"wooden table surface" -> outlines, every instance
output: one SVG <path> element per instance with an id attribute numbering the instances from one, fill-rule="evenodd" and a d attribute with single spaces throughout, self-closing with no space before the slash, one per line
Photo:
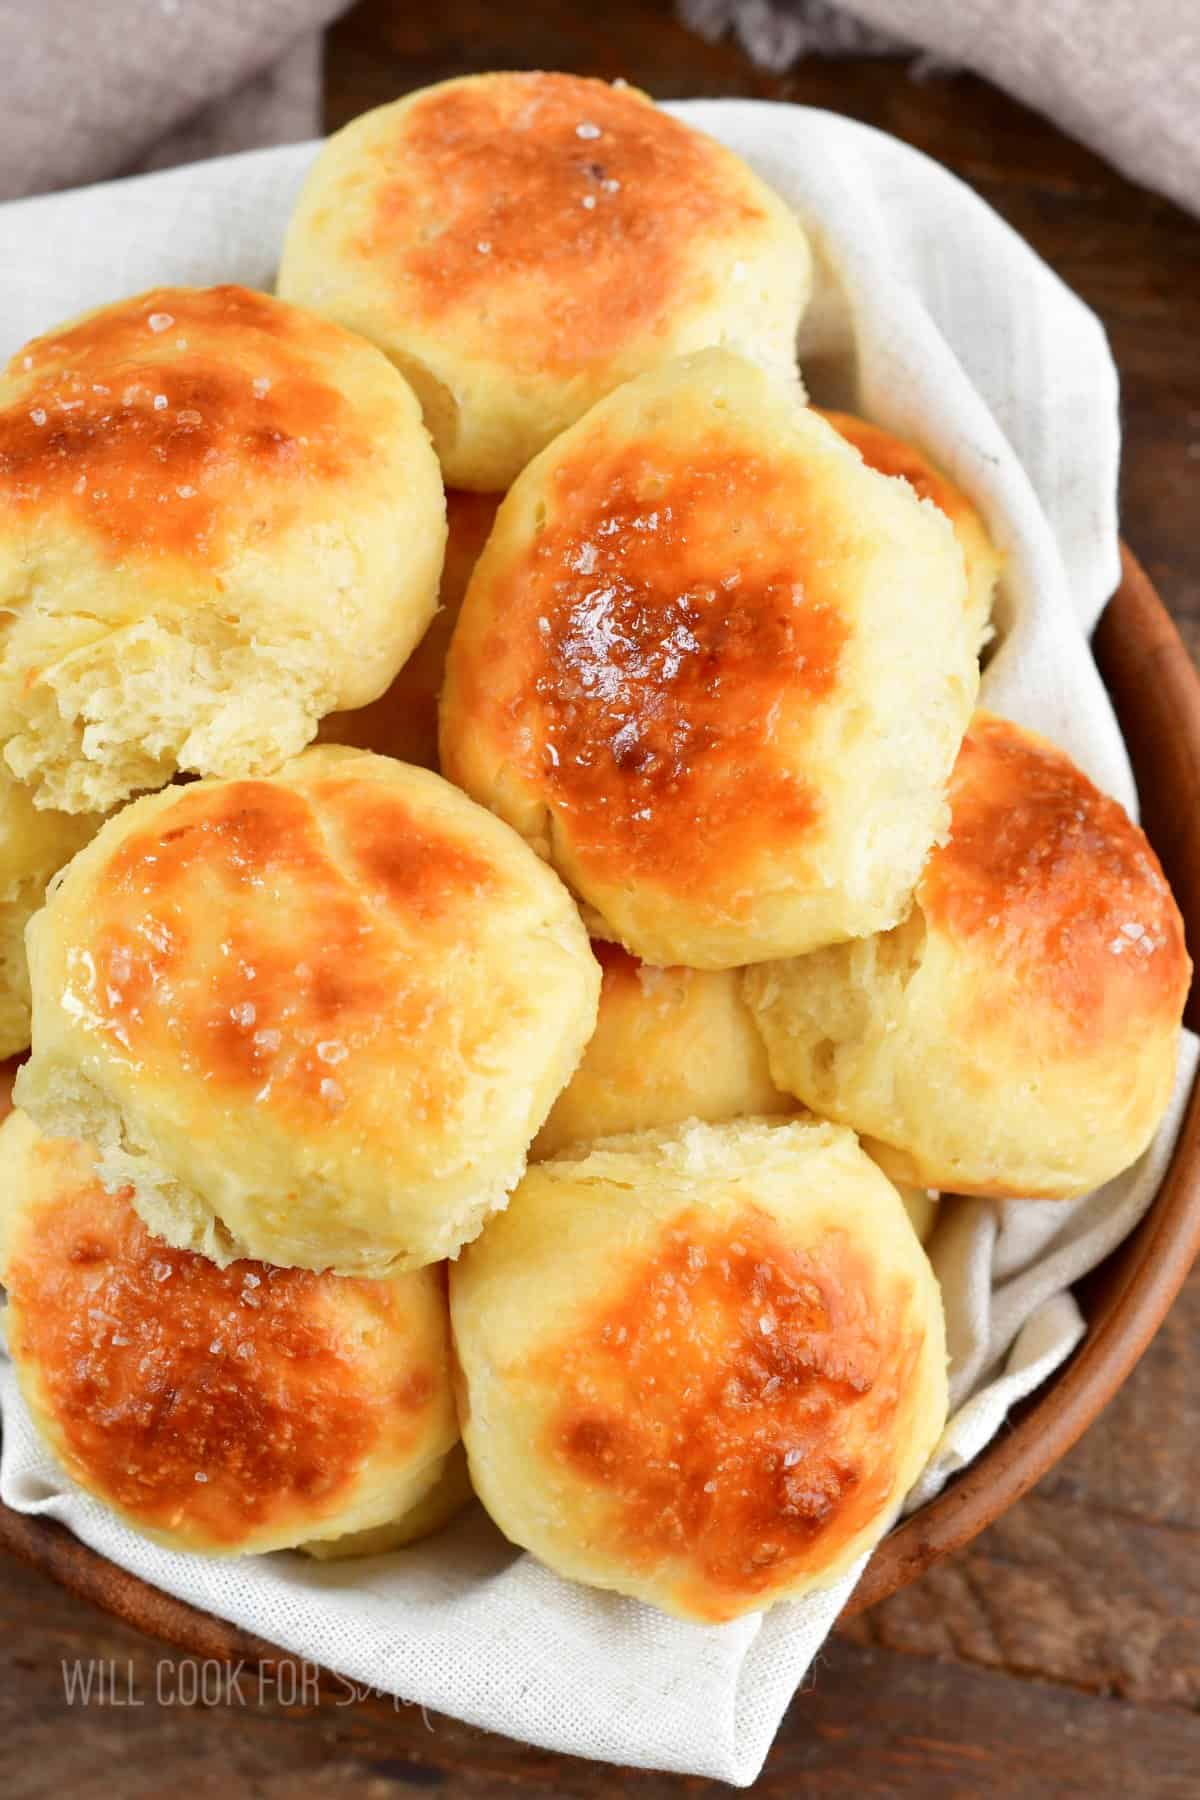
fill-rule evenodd
<path id="1" fill-rule="evenodd" d="M 1200 1277 L 1195 1274 L 1133 1378 L 1072 1454 L 1037 1489 L 966 1551 L 832 1640 L 788 1713 L 757 1790 L 765 1795 L 1127 1797 L 1196 1800 L 1200 1786 Z M 665 0 L 444 1 L 430 8 L 368 0 L 331 32 L 327 58 L 327 123 L 332 127 L 406 89 L 464 71 L 537 66 L 628 78 L 660 97 L 744 94 L 814 103 L 873 123 L 938 158 L 978 189 L 1097 311 L 1109 330 L 1124 390 L 1123 531 L 1175 615 L 1195 655 L 1200 646 L 1200 222 L 1121 179 L 1094 156 L 980 81 L 945 72 L 914 79 L 903 61 L 811 63 L 780 80 L 759 74 L 732 44 L 707 45 L 679 27 Z M 460 1797 L 530 1790 L 557 1797 L 635 1794 L 650 1800 L 728 1792 L 721 1785 L 564 1760 L 385 1700 L 287 1705 L 246 1675 L 227 1705 L 159 1704 L 186 1685 L 174 1656 L 10 1561 L 0 1569 L 0 1780 L 8 1800 L 142 1800 L 153 1795 L 375 1798 L 418 1788 Z M 120 1696 L 131 1691 L 141 1706 L 67 1704 L 62 1659 L 115 1658 Z"/>

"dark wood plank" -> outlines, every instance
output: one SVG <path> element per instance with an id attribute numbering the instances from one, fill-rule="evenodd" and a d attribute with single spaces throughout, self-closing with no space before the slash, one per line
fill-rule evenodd
<path id="1" fill-rule="evenodd" d="M 153 1704 L 157 1685 L 169 1699 L 182 1683 L 179 1660 L 123 1626 L 86 1614 L 67 1596 L 27 1571 L 16 1570 L 7 1594 L 24 1630 L 7 1634 L 0 1660 L 0 1739 L 6 1790 L 13 1800 L 149 1800 L 183 1791 L 196 1800 L 252 1795 L 268 1800 L 370 1800 L 411 1789 L 464 1796 L 538 1792 L 563 1800 L 598 1800 L 622 1791 L 650 1800 L 686 1794 L 693 1800 L 714 1800 L 730 1791 L 718 1783 L 571 1761 L 378 1699 L 338 1704 L 280 1704 L 276 1682 L 261 1688 L 245 1674 L 234 1697 L 212 1705 Z M 913 1796 L 915 1800 L 963 1800 L 983 1794 L 1095 1800 L 1129 1794 L 1191 1800 L 1200 1759 L 1200 1720 L 1191 1709 L 1140 1707 L 934 1658 L 835 1640 L 826 1650 L 813 1680 L 796 1699 L 756 1792 L 768 1800 L 797 1796 Z M 116 1665 L 118 1704 L 67 1707 L 63 1698 L 62 1659 L 99 1656 Z"/>
<path id="2" fill-rule="evenodd" d="M 989 1668 L 1017 1678 L 1038 1677 L 1093 1695 L 1111 1695 L 1157 1707 L 1200 1711 L 1200 1528 L 1124 1511 L 1090 1489 L 1074 1458 L 1069 1458 L 1037 1490 L 957 1555 L 935 1566 L 922 1579 L 856 1619 L 845 1630 L 858 1643 Z M 1121 1437 L 1103 1424 L 1090 1437 L 1085 1455 L 1119 1464 L 1130 1456 Z"/>
<path id="3" fill-rule="evenodd" d="M 1195 1276 L 1129 1384 L 1053 1476 L 959 1557 L 854 1624 L 829 1646 L 807 1691 L 794 1702 L 759 1789 L 764 1795 L 1011 1796 L 1193 1796 L 1200 1766 L 1200 1417 L 1193 1348 L 1200 1339 L 1200 1276 Z M 630 78 L 657 95 L 748 94 L 828 106 L 875 124 L 941 159 L 983 193 L 1102 316 L 1122 372 L 1127 436 L 1122 488 L 1124 528 L 1196 652 L 1200 649 L 1200 542 L 1194 503 L 1200 460 L 1200 224 L 1123 180 L 1048 124 L 969 76 L 940 74 L 914 83 L 901 63 L 811 64 L 779 80 L 757 73 L 732 44 L 705 45 L 678 26 L 666 0 L 611 0 L 602 8 L 549 0 L 531 8 L 449 0 L 431 10 L 367 0 L 331 33 L 326 83 L 330 126 L 414 86 L 469 69 L 542 66 Z M 13 1563 L 0 1570 L 7 1631 L 0 1636 L 0 1776 L 16 1800 L 230 1796 L 373 1796 L 424 1788 L 463 1796 L 528 1791 L 562 1796 L 724 1794 L 715 1784 L 609 1769 L 547 1755 L 455 1723 L 381 1701 L 284 1707 L 244 1677 L 242 1703 L 203 1708 L 155 1704 L 156 1669 L 170 1686 L 179 1659 Z M 131 1665 L 141 1708 L 67 1706 L 61 1658 L 100 1657 Z"/>

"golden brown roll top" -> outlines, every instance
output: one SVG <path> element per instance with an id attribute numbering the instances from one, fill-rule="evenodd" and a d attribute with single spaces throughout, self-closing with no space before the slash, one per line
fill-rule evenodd
<path id="1" fill-rule="evenodd" d="M 450 1271 L 464 1438 L 477 1493 L 503 1531 L 562 1575 L 635 1596 L 683 1617 L 716 1623 L 830 1583 L 882 1534 L 940 1435 L 946 1408 L 944 1333 L 937 1285 L 894 1190 L 845 1131 L 821 1123 L 748 1122 L 618 1139 L 532 1167 L 509 1205 Z"/>
<path id="2" fill-rule="evenodd" d="M 1009 722 L 980 712 L 971 725 L 950 784 L 951 834 L 930 856 L 911 916 L 891 933 L 746 973 L 746 991 L 767 1043 L 774 1079 L 816 1110 L 854 1126 L 897 1178 L 956 1191 L 999 1196 L 1072 1197 L 1112 1177 L 1138 1157 L 1157 1126 L 1170 1096 L 1190 969 L 1180 916 L 1153 851 L 1138 828 L 1053 745 Z"/>
<path id="3" fill-rule="evenodd" d="M 243 287 L 161 288 L 97 310 L 26 346 L 0 378 L 0 604 L 12 616 L 0 659 L 0 746 L 9 767 L 47 803 L 73 811 L 97 810 L 170 778 L 177 768 L 231 774 L 268 769 L 304 747 L 323 712 L 372 700 L 388 684 L 431 618 L 446 531 L 439 473 L 413 394 L 377 350 L 330 323 Z M 37 571 L 37 606 L 31 604 L 30 568 Z"/>
<path id="4" fill-rule="evenodd" d="M 493 525 L 500 497 L 449 489 L 446 495 L 448 536 L 437 611 L 424 636 L 385 693 L 375 702 L 353 711 L 332 714 L 322 721 L 318 741 L 368 749 L 427 769 L 438 769 L 438 708 L 447 652 L 471 573 Z"/>
<path id="5" fill-rule="evenodd" d="M 14 1113 L 0 1131 L 5 1181 L 0 1206 L 0 1273 L 8 1293 L 7 1339 L 27 1404 L 39 1430 L 73 1479 L 140 1531 L 174 1547 L 222 1555 L 276 1549 L 398 1523 L 427 1498 L 457 1440 L 443 1271 L 434 1267 L 382 1280 L 353 1280 L 240 1260 L 221 1270 L 205 1257 L 170 1248 L 148 1232 L 124 1193 L 108 1193 L 97 1178 L 92 1154 L 83 1144 L 41 1138 L 23 1114 Z"/>
<path id="6" fill-rule="evenodd" d="M 645 368 L 705 344 L 734 341 L 786 367 L 793 362 L 796 328 L 810 289 L 810 257 L 804 233 L 790 211 L 739 159 L 713 140 L 673 119 L 634 89 L 569 75 L 528 72 L 465 77 L 417 92 L 356 120 L 329 142 L 316 163 L 289 227 L 279 278 L 279 293 L 360 331 L 385 350 L 418 390 L 449 485 L 502 492 L 531 457 L 608 391 Z"/>
<path id="7" fill-rule="evenodd" d="M 310 751 L 269 780 L 197 783 L 148 797 L 123 810 L 76 861 L 29 932 L 34 1006 L 33 1058 L 20 1077 L 21 1102 L 47 1131 L 99 1143 L 105 1180 L 131 1183 L 139 1211 L 164 1237 L 222 1260 L 249 1254 L 280 1263 L 376 1275 L 441 1259 L 474 1233 L 520 1177 L 527 1147 L 575 1065 L 594 1023 L 599 974 L 569 895 L 514 834 L 435 775 L 359 751 L 328 747 Z"/>
<path id="8" fill-rule="evenodd" d="M 76 525 L 114 556 L 169 557 L 207 567 L 218 561 L 249 522 L 242 484 L 251 478 L 265 523 L 275 523 L 286 502 L 287 475 L 345 485 L 371 461 L 365 424 L 332 373 L 349 349 L 322 322 L 250 290 L 230 286 L 211 289 L 161 288 L 98 310 L 32 342 L 9 362 L 2 431 L 6 504 L 19 513 Z"/>
<path id="9" fill-rule="evenodd" d="M 516 827 L 557 869 L 590 911 L 595 929 L 650 962 L 718 969 L 808 948 L 896 921 L 945 816 L 944 788 L 979 681 L 972 633 L 965 626 L 963 559 L 946 520 L 902 485 L 871 472 L 828 425 L 744 359 L 713 349 L 685 359 L 620 388 L 536 459 L 508 494 L 470 584 L 448 659 L 440 744 L 446 773 Z"/>
<path id="10" fill-rule="evenodd" d="M 1003 562 L 975 505 L 922 450 L 856 415 L 827 409 L 816 409 L 861 455 L 866 463 L 881 474 L 905 479 L 920 498 L 928 500 L 947 516 L 962 547 L 967 579 L 967 598 L 970 620 L 980 643 L 987 636 L 995 589 Z"/>

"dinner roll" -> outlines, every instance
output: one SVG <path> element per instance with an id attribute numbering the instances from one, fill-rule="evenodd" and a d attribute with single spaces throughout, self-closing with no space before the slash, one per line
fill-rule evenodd
<path id="1" fill-rule="evenodd" d="M 1005 720 L 979 712 L 972 723 L 951 781 L 951 833 L 928 861 L 909 917 L 893 931 L 745 973 L 746 992 L 766 1041 L 774 1079 L 818 1112 L 854 1126 L 889 1173 L 900 1180 L 979 1196 L 1065 1198 L 1081 1195 L 1127 1168 L 1145 1148 L 1166 1107 L 1175 1073 L 1180 1021 L 1191 975 L 1181 919 L 1154 853 L 1139 829 L 1052 744 Z"/>
<path id="2" fill-rule="evenodd" d="M 893 1178 L 893 1185 L 899 1194 L 911 1224 L 920 1242 L 924 1245 L 931 1239 L 938 1217 L 940 1196 L 937 1190 L 922 1187 Z M 862 1146 L 873 1161 L 881 1161 L 874 1155 L 875 1145 L 868 1143 Z"/>
<path id="3" fill-rule="evenodd" d="M 183 770 L 232 776 L 269 771 L 304 747 L 324 712 L 368 703 L 384 690 L 432 618 L 446 534 L 438 466 L 412 393 L 377 350 L 329 323 L 242 287 L 162 288 L 93 312 L 26 346 L 0 377 L 0 608 L 7 616 L 0 662 L 0 755 L 42 804 L 73 812 L 102 810 Z"/>
<path id="4" fill-rule="evenodd" d="M 327 1539 L 307 1541 L 299 1547 L 317 1560 L 337 1560 L 389 1553 L 433 1534 L 459 1514 L 474 1498 L 465 1453 L 460 1442 L 441 1461 L 439 1472 L 421 1499 L 394 1521 Z"/>
<path id="5" fill-rule="evenodd" d="M 742 357 L 710 349 L 641 377 L 610 396 L 534 461 L 507 495 L 469 586 L 447 664 L 440 719 L 445 773 L 523 833 L 589 907 L 592 928 L 649 962 L 715 969 L 795 953 L 893 924 L 902 916 L 932 841 L 945 824 L 944 788 L 978 689 L 975 641 L 965 622 L 963 555 L 944 516 L 901 483 L 877 475 L 816 413 Z"/>
<path id="6" fill-rule="evenodd" d="M 502 492 L 533 455 L 620 382 L 672 356 L 710 344 L 735 342 L 762 359 L 793 366 L 797 325 L 811 289 L 811 259 L 804 232 L 788 207 L 730 150 L 667 115 L 633 88 L 570 75 L 529 72 L 468 76 L 420 91 L 354 120 L 325 146 L 310 175 L 287 233 L 278 292 L 361 333 L 385 350 L 421 398 L 448 485 Z"/>
<path id="7" fill-rule="evenodd" d="M 392 1526 L 426 1504 L 457 1438 L 443 1270 L 433 1267 L 369 1282 L 240 1260 L 221 1270 L 207 1258 L 167 1246 L 149 1233 L 124 1193 L 106 1193 L 85 1144 L 43 1138 L 19 1111 L 0 1130 L 5 1179 L 0 1192 L 0 1272 L 8 1292 L 7 1339 L 25 1400 L 37 1428 L 73 1480 L 139 1531 L 173 1548 L 223 1555 L 272 1550 Z"/>
<path id="8" fill-rule="evenodd" d="M 153 1232 L 223 1263 L 238 1257 L 377 1276 L 452 1256 L 517 1183 L 529 1144 L 574 1068 L 594 1024 L 600 974 L 567 891 L 512 832 L 435 775 L 363 751 L 321 746 L 266 779 L 195 783 L 141 799 L 112 819 L 73 863 L 28 932 L 33 1001 L 33 1055 L 17 1080 L 18 1101 L 48 1134 L 84 1138 L 100 1146 L 102 1179 L 132 1186 L 136 1206 Z"/>
<path id="9" fill-rule="evenodd" d="M 450 1271 L 462 1430 L 476 1492 L 502 1531 L 561 1575 L 637 1597 L 683 1618 L 717 1623 L 831 1583 L 882 1535 L 939 1439 L 947 1407 L 944 1331 L 938 1286 L 894 1190 L 845 1130 L 824 1123 L 755 1121 L 623 1137 L 531 1167 L 510 1204 Z"/>
<path id="10" fill-rule="evenodd" d="M 988 634 L 995 590 L 1003 562 L 976 507 L 948 476 L 917 447 L 852 414 L 818 408 L 825 419 L 857 449 L 869 466 L 883 474 L 904 478 L 919 496 L 930 501 L 948 517 L 962 548 L 967 578 L 967 604 L 977 643 L 984 642 Z"/>
<path id="11" fill-rule="evenodd" d="M 576 1072 L 555 1103 L 532 1148 L 531 1159 L 545 1158 L 567 1147 L 618 1134 L 669 1127 L 693 1118 L 715 1123 L 749 1115 L 795 1112 L 796 1102 L 772 1083 L 763 1042 L 743 997 L 737 970 L 703 971 L 681 967 L 662 968 L 642 963 L 617 946 L 597 939 L 591 946 L 603 972 L 597 1026 Z"/>
<path id="12" fill-rule="evenodd" d="M 7 773 L 0 762 L 0 1060 L 27 1049 L 30 1039 L 30 997 L 24 934 L 29 918 L 42 905 L 48 881 L 97 830 L 102 819 L 91 815 L 74 815 L 36 808 L 29 790 Z"/>
<path id="13" fill-rule="evenodd" d="M 771 1078 L 764 1043 L 741 991 L 740 971 L 667 968 L 641 963 L 617 946 L 597 939 L 591 946 L 603 972 L 596 1028 L 573 1077 L 560 1095 L 530 1151 L 531 1162 L 611 1136 L 672 1127 L 691 1119 L 714 1123 L 752 1116 L 803 1112 L 794 1097 L 777 1088 Z M 937 1198 L 924 1188 L 893 1182 L 922 1243 L 932 1234 Z"/>
<path id="14" fill-rule="evenodd" d="M 412 653 L 386 692 L 376 702 L 356 710 L 331 714 L 321 722 L 318 740 L 369 749 L 428 769 L 438 768 L 438 705 L 447 651 L 471 572 L 488 538 L 499 502 L 498 497 L 451 490 L 446 493 L 448 534 L 437 613 L 416 650 Z"/>

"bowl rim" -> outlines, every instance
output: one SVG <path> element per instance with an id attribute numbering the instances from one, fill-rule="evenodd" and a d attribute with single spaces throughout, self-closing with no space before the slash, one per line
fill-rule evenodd
<path id="1" fill-rule="evenodd" d="M 840 1618 L 848 1619 L 887 1598 L 975 1537 L 1027 1492 L 1073 1445 L 1117 1391 L 1145 1350 L 1200 1252 L 1200 1079 L 1196 1080 L 1164 1182 L 1143 1220 L 1088 1280 L 1088 1331 L 1071 1358 L 1024 1403 L 990 1445 L 932 1501 L 895 1527 L 877 1548 Z M 1200 960 L 1200 677 L 1149 577 L 1122 543 L 1121 580 L 1096 629 L 1092 647 L 1122 728 L 1142 795 L 1143 822 L 1177 895 L 1193 959 Z M 143 1632 L 191 1654 L 253 1665 L 298 1660 L 236 1625 L 171 1596 L 105 1559 L 50 1517 L 18 1513 L 0 1503 L 0 1549 L 43 1572 L 77 1595 Z M 1187 1018 L 1200 1023 L 1200 991 L 1194 984 Z M 339 1678 L 324 1670 L 326 1693 Z"/>

